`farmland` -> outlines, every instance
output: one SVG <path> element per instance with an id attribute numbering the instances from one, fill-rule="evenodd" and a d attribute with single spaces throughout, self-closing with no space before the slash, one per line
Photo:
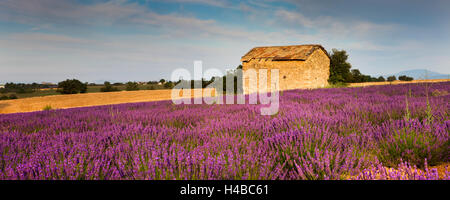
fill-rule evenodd
<path id="1" fill-rule="evenodd" d="M 56 95 L 10 100 L 0 101 L 0 113 L 9 113 L 26 112 L 41 111 L 47 106 L 52 109 L 58 109 L 80 107 L 104 105 L 125 103 L 151 101 L 171 100 L 171 90 L 143 90 L 141 91 L 124 91 L 118 92 L 96 93 L 75 94 L 65 95 Z M 190 93 L 194 95 L 194 90 Z"/>
<path id="2" fill-rule="evenodd" d="M 161 101 L 76 108 L 0 115 L 0 179 L 174 179 L 271 179 L 294 180 L 343 179 L 450 179 L 450 170 L 444 166 L 450 161 L 449 134 L 449 118 L 450 82 L 345 88 L 327 88 L 311 90 L 290 90 L 281 93 L 279 113 L 272 116 L 261 116 L 259 111 L 263 104 L 206 105 L 175 105 L 170 101 Z"/>
<path id="3" fill-rule="evenodd" d="M 0 101 L 0 114 L 11 113 L 26 112 L 41 111 L 44 107 L 49 106 L 53 109 L 58 109 L 78 107 L 93 106 L 126 103 L 131 103 L 149 101 L 171 100 L 171 90 L 166 89 L 162 89 L 160 85 L 152 85 L 157 90 L 146 90 L 144 89 L 150 86 L 139 85 L 141 90 L 137 91 L 129 91 L 113 92 L 103 93 L 99 91 L 102 86 L 88 86 L 87 94 L 80 94 L 62 95 L 56 92 L 56 89 L 47 89 L 25 94 L 17 94 L 20 99 L 12 100 L 6 100 Z M 450 79 L 438 79 L 436 80 L 424 80 L 404 81 L 384 82 L 350 83 L 348 87 L 362 87 L 374 85 L 404 84 L 417 83 L 433 83 L 450 81 Z M 124 86 L 117 86 L 119 89 L 124 90 Z"/>

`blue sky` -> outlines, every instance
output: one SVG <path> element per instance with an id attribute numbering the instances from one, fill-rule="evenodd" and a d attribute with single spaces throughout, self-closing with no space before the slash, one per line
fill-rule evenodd
<path id="1" fill-rule="evenodd" d="M 450 22 L 450 1 L 442 0 L 419 1 L 415 0 L 281 0 L 247 0 L 243 1 L 225 0 L 142 0 L 135 1 L 119 0 L 38 0 L 0 0 L 0 83 L 11 82 L 36 82 L 47 81 L 56 82 L 69 78 L 76 78 L 83 81 L 98 82 L 106 80 L 115 81 L 140 81 L 157 80 L 170 77 L 172 71 L 178 68 L 193 69 L 193 60 L 202 60 L 204 68 L 232 69 L 240 64 L 240 57 L 255 46 L 307 44 L 322 44 L 329 52 L 333 48 L 344 49 L 350 54 L 349 62 L 363 73 L 372 75 L 391 74 L 410 69 L 426 69 L 443 73 L 450 73 Z"/>

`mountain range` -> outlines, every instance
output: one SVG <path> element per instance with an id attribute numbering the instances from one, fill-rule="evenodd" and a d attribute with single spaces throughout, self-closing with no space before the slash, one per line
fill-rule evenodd
<path id="1" fill-rule="evenodd" d="M 415 78 L 414 79 L 414 80 L 429 79 L 450 79 L 450 74 L 442 74 L 437 72 L 431 71 L 424 69 L 416 69 L 412 70 L 407 70 L 396 73 L 397 74 L 384 75 L 385 78 L 389 76 L 395 75 L 397 78 L 402 75 L 404 75 Z"/>

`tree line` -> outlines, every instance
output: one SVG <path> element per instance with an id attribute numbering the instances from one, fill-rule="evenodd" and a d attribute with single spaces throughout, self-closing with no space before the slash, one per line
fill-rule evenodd
<path id="1" fill-rule="evenodd" d="M 332 49 L 332 52 L 330 56 L 330 76 L 328 80 L 329 84 L 339 84 L 369 82 L 383 82 L 387 80 L 391 82 L 398 79 L 394 76 L 390 76 L 386 79 L 382 76 L 377 77 L 373 77 L 369 75 L 365 75 L 361 73 L 358 69 L 351 69 L 352 65 L 347 61 L 348 57 L 347 51 L 343 50 Z M 407 81 L 412 81 L 414 78 L 403 75 L 404 76 L 399 76 L 398 80 Z"/>
<path id="2" fill-rule="evenodd" d="M 66 94 L 87 93 L 88 85 L 93 86 L 96 84 L 83 83 L 76 79 L 68 79 L 58 83 L 58 92 L 62 94 Z M 125 86 L 125 91 L 135 91 L 140 90 L 139 83 L 137 82 L 131 81 L 124 83 L 110 83 L 109 81 L 105 81 L 103 85 L 100 89 L 101 92 L 109 92 L 122 91 L 118 86 Z M 165 89 L 169 89 L 173 88 L 175 84 L 171 81 L 166 82 L 163 78 L 159 82 L 155 81 L 150 81 L 145 84 L 150 85 L 144 89 L 151 90 L 157 89 L 152 85 L 157 84 L 161 84 Z"/>
<path id="3" fill-rule="evenodd" d="M 357 69 L 352 69 L 352 65 L 347 61 L 348 55 L 345 50 L 332 49 L 330 56 L 330 76 L 328 80 L 329 83 L 335 85 L 351 83 L 372 82 L 383 82 L 387 80 L 391 82 L 397 80 L 396 76 L 390 76 L 385 79 L 383 76 L 375 77 L 363 74 Z M 76 79 L 67 79 L 56 84 L 58 85 L 31 83 L 33 84 L 17 83 L 6 83 L 4 88 L 0 88 L 0 93 L 4 94 L 6 93 L 30 93 L 40 89 L 58 87 L 57 92 L 64 94 L 86 93 L 88 89 L 88 85 L 97 85 L 93 84 L 84 83 Z M 168 81 L 164 79 L 157 81 L 150 81 L 145 84 L 150 85 L 145 89 L 152 90 L 157 89 L 153 86 L 156 84 L 161 85 L 166 89 L 170 89 L 182 81 L 190 81 L 191 85 L 191 88 L 194 88 L 195 82 L 201 82 L 202 88 L 204 88 L 215 81 L 215 79 L 222 79 L 223 83 L 223 90 L 226 91 L 226 75 L 221 77 L 213 77 L 209 80 L 180 80 L 176 82 Z M 100 90 L 102 92 L 107 92 L 122 91 L 118 86 L 125 86 L 125 91 L 135 91 L 140 89 L 139 83 L 130 81 L 125 83 L 111 83 L 106 80 Z M 0 100 L 11 99 L 15 99 L 18 97 L 14 94 L 8 96 L 6 95 L 0 96 Z M 398 77 L 399 80 L 406 81 L 412 81 L 414 78 L 403 75 Z M 234 93 L 241 92 L 237 87 L 237 77 L 234 75 Z M 233 70 L 226 73 L 237 73 L 237 70 Z M 242 69 L 242 65 L 240 65 L 235 69 Z"/>

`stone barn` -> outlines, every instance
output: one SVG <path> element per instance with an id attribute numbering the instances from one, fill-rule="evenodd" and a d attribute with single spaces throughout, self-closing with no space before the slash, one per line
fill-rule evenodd
<path id="1" fill-rule="evenodd" d="M 279 69 L 279 90 L 285 90 L 303 88 L 313 88 L 324 87 L 328 85 L 328 79 L 330 74 L 329 70 L 330 66 L 330 58 L 326 50 L 320 45 L 294 45 L 290 46 L 280 46 L 258 47 L 253 48 L 241 58 L 243 72 L 249 69 L 255 69 L 258 73 L 258 69 L 268 69 L 268 88 L 270 88 L 270 69 Z M 243 85 L 244 83 L 244 93 L 256 92 L 257 90 L 251 86 L 249 87 L 249 76 L 244 76 Z"/>

